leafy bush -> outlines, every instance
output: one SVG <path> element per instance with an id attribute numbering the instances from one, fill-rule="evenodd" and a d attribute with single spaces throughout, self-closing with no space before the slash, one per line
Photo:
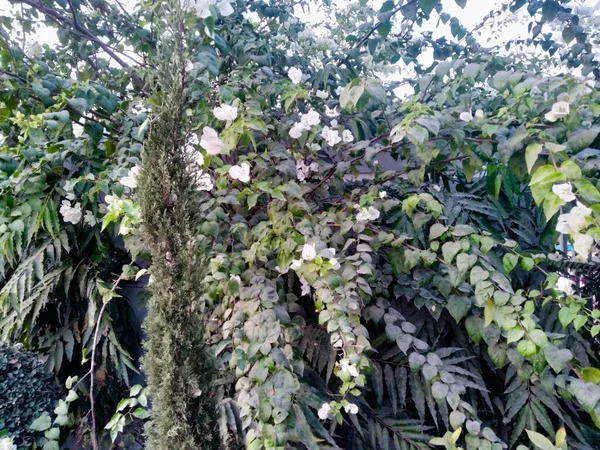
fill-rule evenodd
<path id="1" fill-rule="evenodd" d="M 27 448 L 34 442 L 34 433 L 28 428 L 34 420 L 45 413 L 51 414 L 59 396 L 59 392 L 52 375 L 45 369 L 43 361 L 38 354 L 22 351 L 14 347 L 0 345 L 0 430 L 6 429 L 18 447 Z"/>

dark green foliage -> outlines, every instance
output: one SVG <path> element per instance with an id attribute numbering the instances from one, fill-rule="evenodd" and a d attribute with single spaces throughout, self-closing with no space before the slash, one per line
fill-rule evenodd
<path id="1" fill-rule="evenodd" d="M 51 414 L 59 395 L 58 389 L 51 374 L 44 367 L 44 363 L 36 353 L 23 352 L 13 347 L 0 345 L 0 431 L 6 429 L 16 445 L 20 448 L 28 448 L 34 441 L 33 432 L 27 428 L 33 421 L 44 413 Z"/>
<path id="2" fill-rule="evenodd" d="M 215 405 L 212 399 L 210 386 L 213 374 L 213 363 L 205 349 L 202 318 L 199 308 L 199 275 L 193 229 L 195 217 L 193 200 L 196 196 L 193 177 L 187 172 L 182 129 L 183 95 L 176 78 L 169 85 L 170 90 L 162 93 L 162 103 L 157 109 L 157 115 L 153 121 L 143 155 L 139 187 L 139 198 L 142 209 L 144 237 L 150 248 L 153 262 L 152 271 L 154 280 L 150 287 L 149 313 L 145 323 L 147 335 L 145 346 L 146 355 L 143 364 L 153 398 L 153 418 L 147 448 L 159 450 L 184 450 L 218 448 Z"/>

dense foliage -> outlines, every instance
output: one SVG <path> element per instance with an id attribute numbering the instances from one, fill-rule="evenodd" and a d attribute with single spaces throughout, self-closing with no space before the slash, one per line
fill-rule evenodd
<path id="1" fill-rule="evenodd" d="M 48 414 L 53 411 L 59 397 L 59 391 L 51 373 L 44 368 L 44 364 L 38 354 L 21 351 L 13 347 L 0 345 L 0 437 L 5 434 L 11 437 L 15 445 L 22 447 L 30 447 L 35 441 L 36 433 L 28 427 L 41 415 Z"/>
<path id="2" fill-rule="evenodd" d="M 143 2 L 130 10 L 110 1 L 16 1 L 18 21 L 2 20 L 2 143 L 0 182 L 3 339 L 18 341 L 48 354 L 48 366 L 60 377 L 81 376 L 67 398 L 81 438 L 107 427 L 114 445 L 126 446 L 124 408 L 142 404 L 126 387 L 135 368 L 128 350 L 137 342 L 128 323 L 130 304 L 120 296 L 121 282 L 151 274 L 149 312 L 143 365 L 154 400 L 147 444 L 160 449 L 213 448 L 216 413 L 223 448 L 426 448 L 432 445 L 449 449 L 560 448 L 594 449 L 600 445 L 600 371 L 595 341 L 600 313 L 594 307 L 594 282 L 582 287 L 574 274 L 596 272 L 600 208 L 598 150 L 600 127 L 597 12 L 560 0 L 508 0 L 491 13 L 489 21 L 526 20 L 531 24 L 528 40 L 502 42 L 507 52 L 487 48 L 436 0 L 358 1 L 343 6 L 282 0 L 248 1 Z M 58 46 L 23 45 L 23 40 L 41 21 L 57 28 Z M 437 38 L 419 29 L 430 16 L 449 26 L 451 37 Z M 302 7 L 319 13 L 319 23 L 308 21 Z M 149 270 L 137 268 L 141 258 L 152 258 Z M 393 94 L 408 84 L 411 95 Z M 111 401 L 88 403 L 100 394 Z M 468 14 L 468 1 L 455 0 Z"/>

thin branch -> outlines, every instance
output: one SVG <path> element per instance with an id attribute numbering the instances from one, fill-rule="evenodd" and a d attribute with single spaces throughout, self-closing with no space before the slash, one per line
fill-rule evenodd
<path id="1" fill-rule="evenodd" d="M 94 386 L 95 376 L 94 372 L 95 364 L 95 358 L 97 339 L 104 311 L 109 302 L 103 302 L 103 305 L 99 313 L 94 334 L 92 345 L 92 350 L 90 370 L 90 401 L 92 444 L 93 450 L 98 450 L 96 435 L 96 424 L 94 406 Z M 116 281 L 114 283 L 111 289 L 111 293 L 114 292 L 122 278 L 123 274 L 120 274 Z"/>
<path id="2" fill-rule="evenodd" d="M 126 69 L 130 68 L 129 64 L 122 59 L 112 48 L 101 40 L 87 29 L 75 21 L 71 20 L 53 9 L 42 4 L 38 1 L 30 0 L 20 0 L 21 2 L 34 8 L 46 15 L 50 19 L 63 27 L 70 27 L 83 37 L 84 37 L 91 41 L 101 48 L 119 64 Z M 140 77 L 133 71 L 131 75 L 135 86 L 144 92 L 144 86 Z M 125 56 L 132 58 L 126 55 Z"/>
<path id="3" fill-rule="evenodd" d="M 398 6 L 392 10 L 391 9 L 391 14 L 387 21 L 380 21 L 376 24 L 354 45 L 352 49 L 357 49 L 363 46 L 367 41 L 372 34 L 380 28 L 383 24 L 388 22 L 393 16 L 403 9 L 410 6 L 416 4 L 419 0 L 411 0 L 405 4 Z M 344 59 L 337 64 L 339 68 L 339 66 L 348 61 L 349 57 L 347 54 Z"/>

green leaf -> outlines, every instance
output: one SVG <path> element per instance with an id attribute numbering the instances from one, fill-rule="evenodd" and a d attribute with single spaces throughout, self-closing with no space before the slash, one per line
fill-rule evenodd
<path id="1" fill-rule="evenodd" d="M 133 416 L 139 419 L 143 419 L 142 420 L 147 418 L 150 417 L 150 414 L 148 410 L 144 408 L 138 408 L 133 412 Z"/>
<path id="2" fill-rule="evenodd" d="M 600 386 L 583 381 L 579 379 L 574 379 L 570 385 L 569 391 L 575 396 L 577 400 L 582 406 L 588 412 L 595 408 L 600 400 Z"/>
<path id="3" fill-rule="evenodd" d="M 50 428 L 51 426 L 51 419 L 49 415 L 45 414 L 36 419 L 29 425 L 29 429 L 36 431 L 44 431 Z"/>
<path id="4" fill-rule="evenodd" d="M 529 340 L 523 340 L 521 341 L 520 341 L 517 347 L 518 352 L 522 355 L 526 357 L 530 357 L 536 354 L 537 352 L 537 348 L 535 344 L 531 341 Z"/>
<path id="5" fill-rule="evenodd" d="M 477 256 L 464 253 L 460 253 L 456 258 L 456 263 L 457 267 L 462 274 L 467 273 L 477 262 Z"/>
<path id="6" fill-rule="evenodd" d="M 530 173 L 536 162 L 540 152 L 542 151 L 543 147 L 541 144 L 535 143 L 530 143 L 526 148 L 525 153 L 525 157 L 528 173 Z"/>
<path id="7" fill-rule="evenodd" d="M 426 15 L 429 15 L 437 4 L 439 0 L 419 0 L 419 6 Z"/>
<path id="8" fill-rule="evenodd" d="M 559 170 L 570 180 L 576 180 L 582 177 L 582 173 L 581 169 L 577 164 L 571 160 L 567 160 L 563 162 Z"/>
<path id="9" fill-rule="evenodd" d="M 558 317 L 561 325 L 565 328 L 573 321 L 580 309 L 576 303 L 568 307 L 562 306 L 559 311 Z"/>
<path id="10" fill-rule="evenodd" d="M 466 7 L 467 0 L 455 0 L 456 4 L 460 7 L 464 9 L 465 5 Z"/>
<path id="11" fill-rule="evenodd" d="M 469 297 L 461 297 L 452 295 L 448 301 L 446 308 L 455 320 L 456 322 L 460 322 L 466 315 L 469 311 L 471 307 L 471 301 Z"/>
<path id="12" fill-rule="evenodd" d="M 596 368 L 592 367 L 589 367 L 581 369 L 580 374 L 581 378 L 585 381 L 589 383 L 595 384 L 599 384 L 600 382 L 600 370 Z"/>
<path id="13" fill-rule="evenodd" d="M 519 259 L 519 256 L 512 253 L 506 253 L 503 258 L 503 267 L 505 271 L 507 274 L 511 272 L 517 264 Z"/>
<path id="14" fill-rule="evenodd" d="M 566 365 L 573 357 L 573 355 L 570 350 L 566 349 L 560 349 L 552 344 L 549 344 L 544 352 L 546 360 L 550 366 L 556 373 L 560 373 Z"/>
<path id="15" fill-rule="evenodd" d="M 556 450 L 553 444 L 550 440 L 539 433 L 530 430 L 526 430 L 528 436 L 531 442 L 537 447 L 542 450 Z"/>
<path id="16" fill-rule="evenodd" d="M 481 341 L 482 337 L 483 325 L 483 320 L 479 317 L 473 316 L 469 316 L 465 322 L 465 327 L 470 338 L 477 344 Z"/>
<path id="17" fill-rule="evenodd" d="M 447 231 L 448 227 L 439 223 L 436 223 L 431 226 L 429 233 L 429 239 L 430 241 L 434 240 L 438 238 Z"/>
<path id="18" fill-rule="evenodd" d="M 561 206 L 562 206 L 563 202 L 558 195 L 553 192 L 549 192 L 546 196 L 543 203 L 543 208 L 546 219 L 548 221 L 559 211 Z"/>
<path id="19" fill-rule="evenodd" d="M 528 333 L 530 339 L 539 347 L 543 349 L 547 348 L 548 346 L 548 338 L 545 332 L 539 329 L 535 329 Z"/>
<path id="20" fill-rule="evenodd" d="M 490 274 L 489 271 L 483 269 L 479 266 L 474 266 L 470 273 L 470 283 L 471 285 L 475 285 L 480 281 L 487 280 Z"/>
<path id="21" fill-rule="evenodd" d="M 461 251 L 462 247 L 460 242 L 446 242 L 442 247 L 442 252 L 445 263 L 451 264 L 455 256 Z"/>
<path id="22" fill-rule="evenodd" d="M 518 341 L 524 336 L 525 332 L 520 326 L 518 326 L 509 330 L 507 334 L 507 343 L 517 342 Z"/>
<path id="23" fill-rule="evenodd" d="M 567 134 L 568 144 L 572 151 L 579 151 L 584 149 L 588 147 L 593 143 L 600 132 L 600 128 L 597 127 L 589 129 L 583 128 L 574 131 Z"/>
<path id="24" fill-rule="evenodd" d="M 492 323 L 494 311 L 494 303 L 492 299 L 488 299 L 485 303 L 484 314 L 484 327 L 486 327 Z"/>

